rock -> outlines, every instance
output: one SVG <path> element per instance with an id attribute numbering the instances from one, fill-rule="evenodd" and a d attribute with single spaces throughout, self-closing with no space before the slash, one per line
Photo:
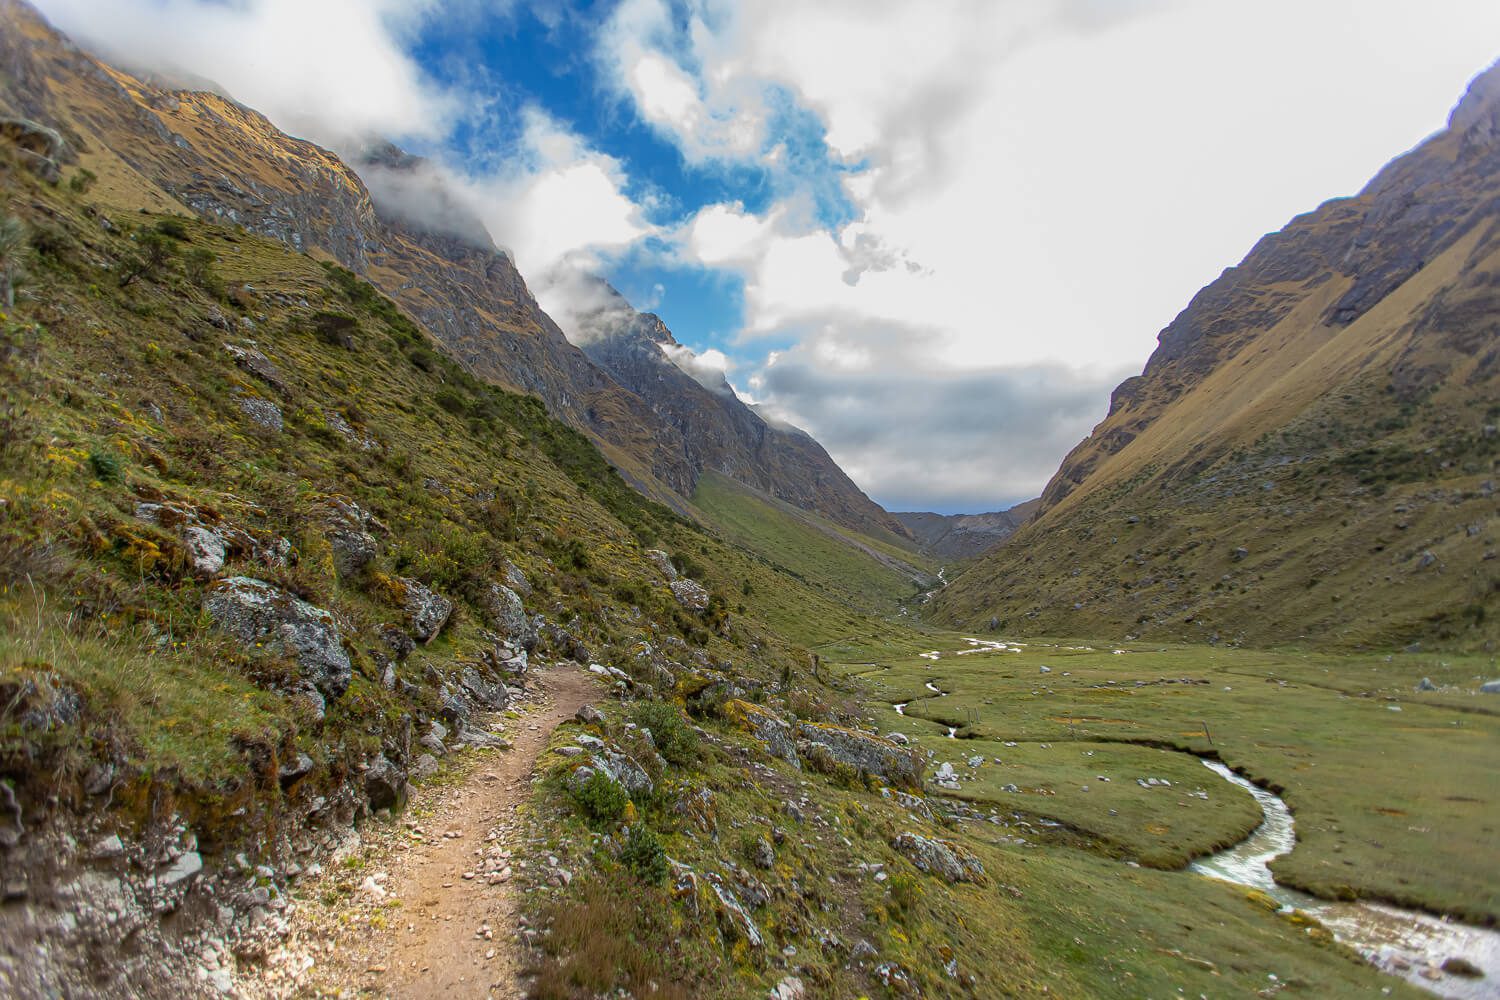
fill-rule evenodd
<path id="1" fill-rule="evenodd" d="M 444 742 L 448 734 L 448 730 L 439 722 L 434 720 L 430 723 L 428 731 L 419 738 L 419 745 L 440 757 L 447 752 Z"/>
<path id="2" fill-rule="evenodd" d="M 724 703 L 720 710 L 724 717 L 753 735 L 765 745 L 768 752 L 789 762 L 800 768 L 800 763 L 790 725 L 766 708 L 740 699 L 732 699 Z"/>
<path id="3" fill-rule="evenodd" d="M 953 842 L 928 838 L 912 832 L 904 832 L 892 840 L 892 847 L 912 862 L 919 870 L 939 876 L 951 883 L 966 882 L 984 882 L 985 876 L 983 866 L 970 852 Z"/>
<path id="4" fill-rule="evenodd" d="M 749 914 L 732 891 L 722 885 L 712 876 L 711 887 L 721 906 L 729 914 L 731 924 L 745 939 L 752 948 L 761 948 L 764 944 L 763 936 Z"/>
<path id="5" fill-rule="evenodd" d="M 501 633 L 512 643 L 529 652 L 535 650 L 539 637 L 537 629 L 525 612 L 521 596 L 510 587 L 492 583 L 486 592 L 484 609 L 489 625 Z"/>
<path id="6" fill-rule="evenodd" d="M 1442 971 L 1454 975 L 1466 978 L 1477 979 L 1485 977 L 1483 970 L 1467 959 L 1461 956 L 1453 956 L 1444 960 L 1441 966 Z"/>
<path id="7" fill-rule="evenodd" d="M 190 568 L 199 578 L 207 578 L 215 576 L 223 569 L 229 549 L 224 539 L 217 533 L 200 526 L 190 526 L 183 529 L 182 536 Z"/>
<path id="8" fill-rule="evenodd" d="M 475 667 L 471 665 L 464 667 L 460 675 L 460 683 L 472 700 L 485 708 L 495 711 L 508 707 L 510 699 L 508 690 L 503 683 L 493 682 L 483 677 Z"/>
<path id="9" fill-rule="evenodd" d="M 400 585 L 410 633 L 415 640 L 422 643 L 431 642 L 440 632 L 452 613 L 454 606 L 452 601 L 429 589 L 415 579 L 398 576 L 397 581 Z"/>
<path id="10" fill-rule="evenodd" d="M 583 704 L 575 714 L 575 719 L 584 725 L 602 725 L 605 721 L 604 714 L 591 704 Z"/>
<path id="11" fill-rule="evenodd" d="M 1491 694 L 1500 694 L 1500 679 L 1483 682 L 1478 690 L 1482 693 Z"/>
<path id="12" fill-rule="evenodd" d="M 90 857 L 96 859 L 109 859 L 122 855 L 125 849 L 123 841 L 118 834 L 111 834 L 96 842 L 90 850 Z"/>
<path id="13" fill-rule="evenodd" d="M 1051 668 L 1045 665 L 1041 665 L 1039 668 L 1039 673 L 1043 674 L 1047 674 L 1051 672 Z"/>
<path id="14" fill-rule="evenodd" d="M 323 533 L 332 550 L 334 566 L 340 577 L 348 578 L 359 572 L 375 558 L 379 550 L 379 542 L 370 529 L 379 525 L 371 515 L 347 497 L 334 495 L 326 498 L 318 505 L 318 515 L 323 527 Z"/>
<path id="15" fill-rule="evenodd" d="M 533 590 L 532 586 L 521 569 L 507 559 L 504 565 L 506 584 L 524 598 L 531 596 Z"/>
<path id="16" fill-rule="evenodd" d="M 679 580 L 679 575 L 669 556 L 665 551 L 653 549 L 645 552 L 647 559 L 660 570 L 670 583 Z"/>
<path id="17" fill-rule="evenodd" d="M 203 862 L 200 854 L 195 851 L 189 851 L 183 853 L 163 869 L 158 871 L 154 881 L 157 889 L 171 889 L 196 877 L 203 870 Z"/>
<path id="18" fill-rule="evenodd" d="M 270 583 L 247 577 L 231 577 L 214 584 L 203 597 L 203 609 L 217 628 L 249 644 L 260 643 L 269 651 L 282 653 L 296 659 L 307 680 L 327 699 L 336 700 L 347 690 L 353 667 L 342 646 L 340 634 L 331 614 Z"/>
<path id="19" fill-rule="evenodd" d="M 54 184 L 60 180 L 61 174 L 60 164 L 76 158 L 60 133 L 49 127 L 24 118 L 6 116 L 0 118 L 0 138 L 6 141 L 19 161 L 45 181 Z"/>
<path id="20" fill-rule="evenodd" d="M 6 704 L 8 715 L 13 713 L 18 717 L 23 730 L 47 732 L 70 725 L 81 716 L 83 703 L 78 693 L 59 675 L 46 669 L 24 678 L 18 683 L 7 681 L 0 682 L 0 704 Z M 9 786 L 0 786 L 0 796 L 10 796 Z"/>
<path id="21" fill-rule="evenodd" d="M 898 731 L 894 731 L 886 734 L 886 739 L 901 746 L 906 746 L 910 745 L 910 740 L 905 734 Z"/>
<path id="22" fill-rule="evenodd" d="M 710 601 L 710 594 L 705 588 L 693 580 L 682 578 L 668 584 L 675 598 L 685 609 L 699 613 L 707 611 Z"/>
<path id="23" fill-rule="evenodd" d="M 411 777 L 418 779 L 424 779 L 436 773 L 440 766 L 437 758 L 431 753 L 422 753 L 415 760 L 411 769 Z"/>
<path id="24" fill-rule="evenodd" d="M 949 790 L 958 790 L 960 786 L 956 772 L 952 764 L 945 761 L 938 769 L 934 777 L 934 781 L 939 787 Z"/>
<path id="25" fill-rule="evenodd" d="M 779 981 L 769 994 L 770 1000 L 804 1000 L 807 996 L 806 989 L 801 979 L 793 976 L 788 976 Z"/>
<path id="26" fill-rule="evenodd" d="M 600 773 L 632 795 L 650 795 L 655 787 L 650 777 L 634 759 L 622 753 L 606 751 L 592 756 L 589 763 L 574 770 L 568 779 L 568 786 L 574 791 L 581 789 L 594 774 Z"/>
<path id="27" fill-rule="evenodd" d="M 287 395 L 287 388 L 283 377 L 279 369 L 268 357 L 258 350 L 226 344 L 223 348 L 236 362 L 241 368 L 261 379 L 283 396 Z"/>
<path id="28" fill-rule="evenodd" d="M 281 766 L 278 770 L 278 779 L 282 789 L 287 789 L 298 780 L 312 772 L 315 765 L 311 757 L 304 753 L 299 752 L 294 759 Z"/>
<path id="29" fill-rule="evenodd" d="M 1236 547 L 1232 552 L 1232 559 L 1235 561 L 1241 561 L 1246 558 L 1250 554 L 1248 549 L 1244 547 Z"/>
<path id="30" fill-rule="evenodd" d="M 389 623 L 378 626 L 377 635 L 389 648 L 399 662 L 404 662 L 415 649 L 415 644 L 409 635 L 398 626 Z"/>
<path id="31" fill-rule="evenodd" d="M 405 805 L 407 798 L 407 776 L 384 755 L 378 755 L 367 767 L 364 774 L 364 785 L 366 796 L 372 810 L 387 809 L 397 811 Z"/>
<path id="32" fill-rule="evenodd" d="M 274 402 L 258 397 L 240 396 L 236 398 L 236 403 L 245 416 L 262 428 L 279 433 L 283 428 L 283 418 L 281 410 Z"/>
<path id="33" fill-rule="evenodd" d="M 774 849 L 769 840 L 763 836 L 756 839 L 751 850 L 751 860 L 758 867 L 765 870 L 771 869 L 775 862 L 775 856 Z"/>
<path id="34" fill-rule="evenodd" d="M 590 751 L 603 749 L 606 745 L 604 740 L 588 734 L 580 734 L 575 738 L 575 742 L 581 747 Z"/>
<path id="35" fill-rule="evenodd" d="M 562 746 L 553 748 L 553 753 L 565 757 L 570 757 L 581 756 L 586 752 L 584 748 L 580 746 Z"/>
<path id="36" fill-rule="evenodd" d="M 823 745 L 836 761 L 884 778 L 892 783 L 919 790 L 924 766 L 922 757 L 914 750 L 902 747 L 878 736 L 827 724 L 803 722 L 798 725 L 798 736 L 810 745 Z"/>
<path id="37" fill-rule="evenodd" d="M 1429 692 L 1438 690 L 1437 686 L 1427 677 L 1423 677 L 1420 682 L 1416 685 L 1415 690 L 1419 692 Z"/>

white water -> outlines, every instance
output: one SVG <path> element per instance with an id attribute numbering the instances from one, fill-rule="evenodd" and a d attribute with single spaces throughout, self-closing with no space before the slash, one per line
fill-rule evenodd
<path id="1" fill-rule="evenodd" d="M 1248 790 L 1262 808 L 1263 822 L 1250 837 L 1236 846 L 1191 863 L 1192 872 L 1259 889 L 1287 907 L 1297 908 L 1320 920 L 1340 941 L 1354 949 L 1379 968 L 1443 997 L 1471 1000 L 1500 997 L 1500 933 L 1378 903 L 1330 903 L 1276 884 L 1267 864 L 1295 846 L 1294 819 L 1281 798 L 1252 784 L 1217 761 L 1203 760 L 1204 764 L 1226 780 Z M 1485 972 L 1484 979 L 1473 979 L 1442 973 L 1439 968 L 1445 959 L 1461 956 Z"/>

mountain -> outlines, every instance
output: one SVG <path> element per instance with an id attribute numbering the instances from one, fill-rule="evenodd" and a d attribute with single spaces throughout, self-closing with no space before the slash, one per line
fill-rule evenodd
<path id="1" fill-rule="evenodd" d="M 586 356 L 646 403 L 661 422 L 680 433 L 687 464 L 696 474 L 711 470 L 804 510 L 819 512 L 841 525 L 866 534 L 892 535 L 906 541 L 906 531 L 896 519 L 862 493 L 813 438 L 798 429 L 771 424 L 740 399 L 719 373 L 692 375 L 678 364 L 692 365 L 693 353 L 681 345 L 657 315 L 635 311 L 618 291 L 598 280 L 596 296 L 602 305 L 579 318 L 576 336 Z"/>
<path id="2" fill-rule="evenodd" d="M 1494 479 L 1500 448 L 1500 91 L 1499 65 L 1476 78 L 1442 130 L 1384 168 L 1357 196 L 1330 201 L 1259 241 L 1243 261 L 1206 286 L 1162 333 L 1144 371 L 1116 388 L 1107 417 L 1065 459 L 1041 496 L 1039 516 L 946 589 L 935 608 L 945 620 L 1035 632 L 1280 642 L 1493 644 L 1500 630 L 1494 610 L 1500 585 Z"/>
<path id="3" fill-rule="evenodd" d="M 683 512 L 704 468 L 714 468 L 857 530 L 903 531 L 885 512 L 861 493 L 817 444 L 770 432 L 736 400 L 720 400 L 668 365 L 664 380 L 625 381 L 642 370 L 612 353 L 614 375 L 573 345 L 537 303 L 513 262 L 429 164 L 388 144 L 373 145 L 349 163 L 325 149 L 283 133 L 262 115 L 212 91 L 176 89 L 127 74 L 73 46 L 19 0 L 0 0 L 0 17 L 8 26 L 0 41 L 0 104 L 7 112 L 58 128 L 97 180 L 99 199 L 221 219 L 346 267 L 384 292 L 424 326 L 471 374 L 504 387 L 539 396 L 553 415 L 589 435 L 629 482 Z M 679 390 L 692 399 L 670 399 Z"/>
<path id="4" fill-rule="evenodd" d="M 893 512 L 892 516 L 916 539 L 921 550 L 939 558 L 962 560 L 981 555 L 1014 533 L 1029 519 L 1040 504 L 1040 500 L 1030 500 L 1003 511 L 974 514 L 947 515 L 928 512 Z"/>

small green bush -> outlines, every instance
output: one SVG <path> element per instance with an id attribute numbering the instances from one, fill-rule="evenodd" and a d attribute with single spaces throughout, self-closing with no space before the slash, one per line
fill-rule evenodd
<path id="1" fill-rule="evenodd" d="M 638 726 L 650 730 L 658 751 L 669 762 L 680 765 L 689 765 L 697 759 L 698 749 L 698 738 L 675 706 L 662 702 L 642 702 L 636 706 L 632 713 L 632 721 Z"/>
<path id="2" fill-rule="evenodd" d="M 581 785 L 573 789 L 572 794 L 575 802 L 581 811 L 592 823 L 600 825 L 611 825 L 619 821 L 623 814 L 629 797 L 623 787 L 606 775 L 596 771 Z"/>
<path id="3" fill-rule="evenodd" d="M 621 859 L 626 868 L 640 880 L 650 885 L 660 885 L 666 880 L 669 870 L 666 855 L 656 835 L 642 823 L 637 823 L 631 829 Z"/>
<path id="4" fill-rule="evenodd" d="M 123 465 L 119 457 L 110 452 L 100 451 L 95 451 L 90 453 L 88 460 L 91 468 L 95 475 L 100 481 L 108 483 L 119 483 L 123 477 Z"/>

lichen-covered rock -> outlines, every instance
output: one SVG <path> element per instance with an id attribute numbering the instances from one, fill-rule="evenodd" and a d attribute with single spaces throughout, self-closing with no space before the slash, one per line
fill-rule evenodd
<path id="1" fill-rule="evenodd" d="M 645 551 L 645 556 L 662 572 L 669 582 L 679 580 L 679 575 L 669 556 L 665 551 L 653 549 Z"/>
<path id="2" fill-rule="evenodd" d="M 241 368 L 259 378 L 283 395 L 287 394 L 287 386 L 280 370 L 267 356 L 258 350 L 226 344 L 223 348 L 236 362 Z"/>
<path id="3" fill-rule="evenodd" d="M 888 782 L 920 789 L 923 764 L 920 754 L 881 737 L 833 725 L 804 722 L 798 726 L 798 736 L 810 746 L 822 745 L 836 761 L 885 778 Z"/>
<path id="4" fill-rule="evenodd" d="M 588 763 L 579 767 L 569 776 L 568 783 L 572 790 L 577 791 L 596 773 L 603 774 L 611 781 L 619 785 L 632 796 L 639 795 L 649 796 L 654 791 L 654 783 L 644 769 L 629 755 L 615 751 L 605 750 L 591 756 Z"/>
<path id="5" fill-rule="evenodd" d="M 524 598 L 531 596 L 533 589 L 528 579 L 519 567 L 507 560 L 504 565 L 506 584 Z"/>
<path id="6" fill-rule="evenodd" d="M 203 598 L 203 608 L 217 628 L 249 644 L 259 642 L 269 651 L 282 653 L 295 659 L 307 680 L 327 699 L 337 699 L 347 690 L 352 671 L 351 663 L 342 646 L 338 628 L 331 614 L 270 583 L 247 577 L 232 577 L 220 581 L 211 587 Z"/>
<path id="7" fill-rule="evenodd" d="M 454 606 L 452 601 L 427 588 L 419 581 L 401 576 L 398 580 L 402 590 L 404 607 L 407 616 L 410 633 L 416 641 L 426 643 L 436 637 L 451 616 Z"/>
<path id="8" fill-rule="evenodd" d="M 510 587 L 491 583 L 485 595 L 485 615 L 490 626 L 500 632 L 512 643 L 529 652 L 535 649 L 539 637 L 535 625 L 527 615 L 520 595 Z"/>
<path id="9" fill-rule="evenodd" d="M 263 398 L 248 396 L 240 396 L 236 398 L 236 403 L 245 416 L 260 427 L 278 433 L 283 429 L 283 417 L 280 408 L 274 403 Z"/>
<path id="10" fill-rule="evenodd" d="M 388 809 L 397 811 L 405 805 L 407 798 L 407 775 L 387 758 L 382 755 L 374 758 L 367 767 L 364 774 L 364 786 L 371 810 Z"/>
<path id="11" fill-rule="evenodd" d="M 681 578 L 671 582 L 669 586 L 674 596 L 681 605 L 688 610 L 700 613 L 708 609 L 710 601 L 710 594 L 704 587 L 695 581 L 685 578 Z"/>
<path id="12" fill-rule="evenodd" d="M 510 700 L 508 691 L 503 683 L 492 681 L 483 676 L 476 667 L 470 665 L 464 667 L 460 675 L 460 683 L 472 701 L 488 709 L 498 711 L 507 707 Z"/>
<path id="13" fill-rule="evenodd" d="M 601 711 L 591 704 L 584 704 L 575 712 L 575 719 L 585 725 L 602 725 L 605 721 L 605 717 Z"/>
<path id="14" fill-rule="evenodd" d="M 968 882 L 983 882 L 985 878 L 984 868 L 977 858 L 964 848 L 953 842 L 928 838 L 913 832 L 904 832 L 895 837 L 891 846 L 913 863 L 919 870 L 936 875 L 951 883 Z"/>
<path id="15" fill-rule="evenodd" d="M 181 534 L 190 569 L 200 577 L 207 578 L 215 576 L 223 569 L 228 553 L 228 544 L 220 534 L 200 526 L 187 526 Z"/>
<path id="16" fill-rule="evenodd" d="M 767 708 L 739 699 L 732 699 L 724 703 L 720 710 L 724 717 L 753 735 L 762 742 L 770 753 L 801 768 L 790 725 Z"/>
<path id="17" fill-rule="evenodd" d="M 329 495 L 318 504 L 317 513 L 323 525 L 323 532 L 332 550 L 334 566 L 341 577 L 349 577 L 361 570 L 375 558 L 379 550 L 379 543 L 371 529 L 378 526 L 378 522 L 366 511 L 347 497 Z"/>

